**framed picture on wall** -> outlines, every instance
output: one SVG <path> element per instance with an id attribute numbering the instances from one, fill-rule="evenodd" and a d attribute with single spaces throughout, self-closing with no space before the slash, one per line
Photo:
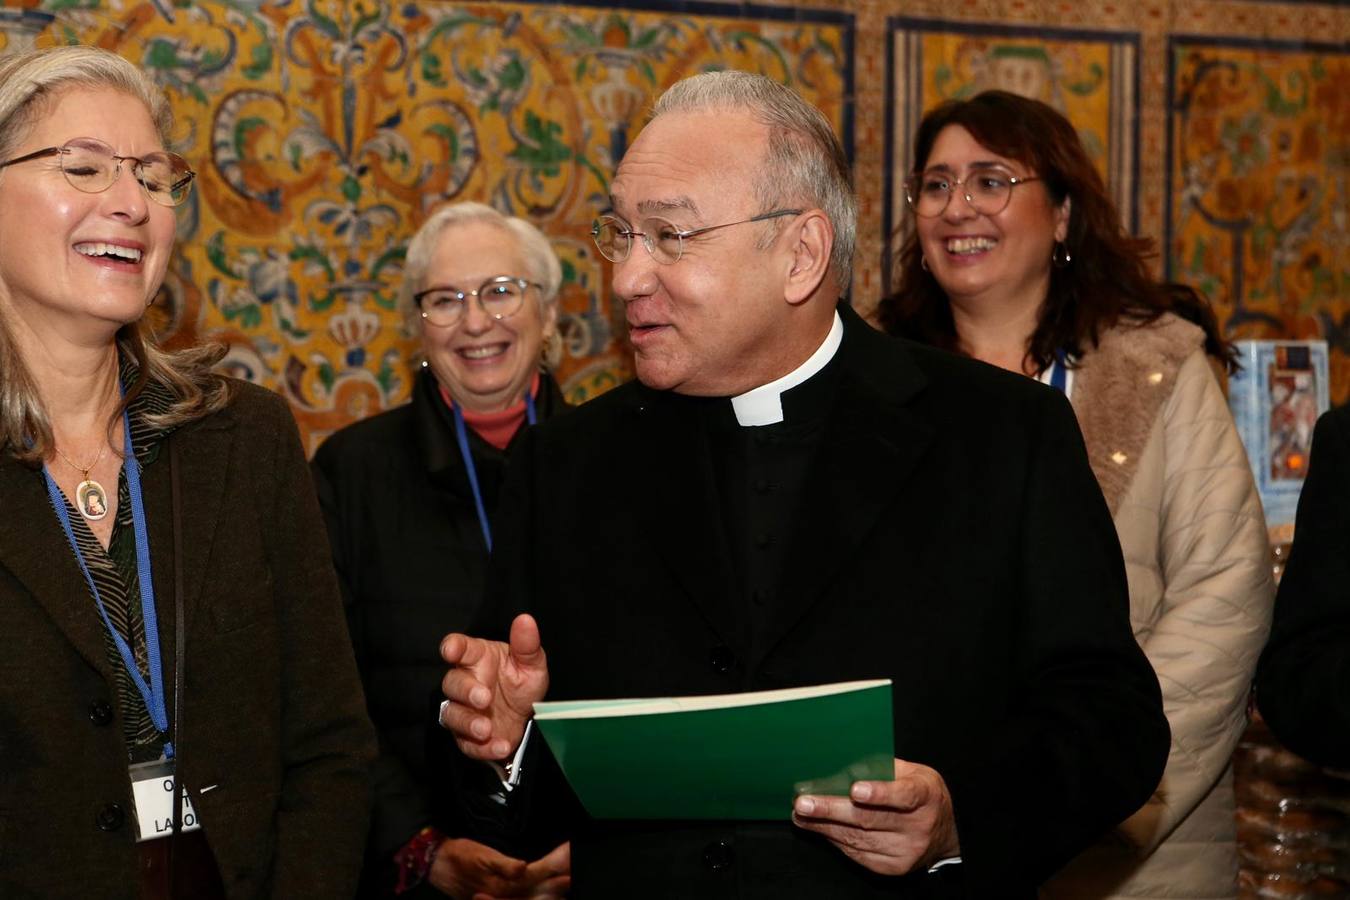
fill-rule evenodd
<path id="1" fill-rule="evenodd" d="M 1307 471 L 1314 429 L 1318 416 L 1329 407 L 1328 347 L 1325 341 L 1236 341 L 1242 369 L 1230 379 L 1229 402 L 1253 471 L 1273 541 L 1281 543 L 1291 539 L 1299 494 Z"/>

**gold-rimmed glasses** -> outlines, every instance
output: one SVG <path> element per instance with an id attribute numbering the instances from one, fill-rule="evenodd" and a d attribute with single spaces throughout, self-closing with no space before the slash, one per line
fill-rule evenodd
<path id="1" fill-rule="evenodd" d="M 100 193 L 110 188 L 120 174 L 123 162 L 131 162 L 131 172 L 150 200 L 158 204 L 171 207 L 179 206 L 187 199 L 195 174 L 185 159 L 170 151 L 154 151 L 139 157 L 117 155 L 111 146 L 95 138 L 74 138 L 62 146 L 46 148 L 0 163 L 0 169 L 32 160 L 59 155 L 60 166 L 67 181 L 78 190 L 88 193 Z"/>
<path id="2" fill-rule="evenodd" d="M 1013 188 L 1020 184 L 1040 180 L 1039 176 L 1017 177 L 998 167 L 974 167 L 962 178 L 954 178 L 951 173 L 940 169 L 911 175 L 905 181 L 906 198 L 909 206 L 919 216 L 931 218 L 943 215 L 957 188 L 961 188 L 962 195 L 977 213 L 992 216 L 1002 212 L 1009 204 Z"/>
<path id="3" fill-rule="evenodd" d="M 659 217 L 646 217 L 638 223 L 638 229 L 633 229 L 624 219 L 611 215 L 603 215 L 593 223 L 591 234 L 594 242 L 601 255 L 612 262 L 621 262 L 628 257 L 635 237 L 641 238 L 644 247 L 658 263 L 670 265 L 682 258 L 685 240 L 713 231 L 734 226 L 802 213 L 802 209 L 783 209 L 764 213 L 744 220 L 683 231 L 669 221 Z"/>
<path id="4" fill-rule="evenodd" d="M 485 280 L 477 289 L 466 292 L 452 286 L 440 286 L 432 287 L 414 294 L 413 298 L 425 320 L 434 325 L 444 327 L 455 325 L 463 319 L 470 297 L 475 298 L 484 314 L 495 320 L 500 320 L 511 317 L 521 309 L 526 290 L 531 286 L 542 289 L 541 285 L 523 278 L 501 275 Z"/>

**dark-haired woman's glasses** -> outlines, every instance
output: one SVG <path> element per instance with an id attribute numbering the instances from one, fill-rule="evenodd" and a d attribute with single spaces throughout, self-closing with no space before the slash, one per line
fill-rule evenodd
<path id="1" fill-rule="evenodd" d="M 909 176 L 905 182 L 906 195 L 909 206 L 917 215 L 928 218 L 942 216 L 957 188 L 962 188 L 961 194 L 977 213 L 991 216 L 1002 212 L 1010 201 L 1013 189 L 1016 185 L 1039 180 L 1039 176 L 1015 177 L 998 168 L 973 168 L 961 179 L 953 178 L 949 172 L 931 171 Z"/>
<path id="2" fill-rule="evenodd" d="M 185 159 L 173 152 L 155 151 L 140 157 L 118 156 L 108 144 L 94 138 L 76 138 L 59 147 L 48 148 L 0 163 L 1 168 L 36 159 L 59 155 L 62 172 L 69 183 L 78 190 L 88 193 L 100 193 L 110 188 L 120 174 L 123 162 L 130 162 L 132 175 L 142 187 L 149 199 L 160 205 L 172 207 L 182 204 L 188 197 L 195 174 Z"/>
<path id="3" fill-rule="evenodd" d="M 423 318 L 433 325 L 444 327 L 455 325 L 462 320 L 471 297 L 476 298 L 484 314 L 495 320 L 501 320 L 512 316 L 521 309 L 526 289 L 532 285 L 539 287 L 536 283 L 520 278 L 502 275 L 489 279 L 476 289 L 466 292 L 453 287 L 433 287 L 415 294 L 413 298 L 419 309 Z"/>

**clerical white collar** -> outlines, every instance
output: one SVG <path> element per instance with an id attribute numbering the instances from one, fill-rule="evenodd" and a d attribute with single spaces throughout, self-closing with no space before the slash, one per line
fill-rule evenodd
<path id="1" fill-rule="evenodd" d="M 780 423 L 784 420 L 781 394 L 803 383 L 820 371 L 835 355 L 841 343 L 843 335 L 843 323 L 836 310 L 831 329 L 821 345 L 806 361 L 793 371 L 771 382 L 730 399 L 738 423 L 742 426 L 762 426 Z"/>

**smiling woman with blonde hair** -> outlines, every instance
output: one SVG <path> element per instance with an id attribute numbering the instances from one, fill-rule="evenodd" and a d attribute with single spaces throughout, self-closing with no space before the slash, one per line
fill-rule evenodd
<path id="1" fill-rule="evenodd" d="M 211 373 L 220 350 L 160 351 L 141 320 L 162 282 L 175 237 L 175 208 L 187 200 L 195 175 L 185 160 L 167 149 L 170 109 L 156 85 L 130 63 L 109 51 L 65 46 L 0 58 L 0 510 L 0 632 L 7 644 L 0 661 L 0 892 L 5 898 L 341 897 L 353 889 L 365 816 L 369 735 L 311 484 L 289 407 L 276 394 Z"/>

